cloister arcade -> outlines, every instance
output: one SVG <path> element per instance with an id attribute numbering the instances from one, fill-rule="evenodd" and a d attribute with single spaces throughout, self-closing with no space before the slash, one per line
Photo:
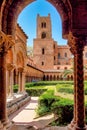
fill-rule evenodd
<path id="1" fill-rule="evenodd" d="M 19 83 L 19 92 L 24 92 L 24 81 L 26 73 L 26 53 L 24 50 L 24 55 L 22 52 L 21 54 L 21 49 L 26 49 L 26 45 L 22 42 L 18 41 L 17 37 L 19 36 L 16 31 L 17 23 L 17 19 L 22 10 L 29 4 L 35 0 L 33 0 L 5 0 L 0 0 L 0 129 L 2 130 L 6 130 L 9 123 L 8 117 L 7 114 L 7 110 L 6 101 L 7 95 L 11 96 L 12 94 L 12 87 L 13 81 L 10 77 L 14 76 L 15 74 L 14 81 Z M 87 43 L 87 0 L 47 0 L 56 8 L 60 15 L 62 20 L 62 27 L 63 33 L 62 31 L 63 38 L 69 39 L 68 40 L 68 44 L 72 53 L 74 56 L 74 113 L 73 120 L 69 126 L 66 128 L 69 129 L 82 130 L 86 130 L 85 118 L 84 99 L 84 81 L 83 60 L 83 53 L 84 47 Z M 25 33 L 22 38 L 26 40 L 27 35 L 26 37 Z M 19 42 L 20 46 L 21 47 L 17 47 L 17 42 Z M 56 79 L 55 75 L 53 79 Z M 6 88 L 9 86 L 9 89 Z M 51 75 L 50 78 L 52 78 Z M 25 61 L 22 60 L 24 59 Z M 48 75 L 47 78 L 48 80 Z"/>

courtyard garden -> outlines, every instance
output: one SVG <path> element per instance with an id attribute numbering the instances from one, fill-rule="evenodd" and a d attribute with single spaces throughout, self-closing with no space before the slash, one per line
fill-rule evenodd
<path id="1" fill-rule="evenodd" d="M 38 116 L 42 116 L 46 115 L 50 113 L 54 113 L 55 116 L 58 116 L 58 119 L 50 124 L 53 125 L 65 125 L 69 124 L 73 117 L 73 106 L 74 102 L 73 97 L 74 89 L 74 85 L 73 81 L 40 81 L 42 82 L 38 82 L 26 83 L 26 89 L 27 93 L 31 96 L 38 96 L 39 98 L 38 104 L 38 108 L 36 109 L 37 115 Z M 87 81 L 84 82 L 85 90 L 85 100 L 86 116 L 87 114 Z M 16 84 L 14 87 L 14 91 L 16 92 L 18 87 Z"/>

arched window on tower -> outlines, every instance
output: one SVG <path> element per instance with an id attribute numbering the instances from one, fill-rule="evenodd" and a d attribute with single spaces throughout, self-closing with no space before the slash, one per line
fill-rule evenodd
<path id="1" fill-rule="evenodd" d="M 43 67 L 44 63 L 42 60 L 42 65 Z"/>
<path id="2" fill-rule="evenodd" d="M 67 57 L 67 53 L 65 53 L 65 57 Z"/>
<path id="3" fill-rule="evenodd" d="M 41 36 L 42 39 L 46 38 L 46 33 L 44 31 Z"/>
<path id="4" fill-rule="evenodd" d="M 46 54 L 45 53 L 45 51 L 43 47 L 42 49 L 42 55 Z"/>
<path id="5" fill-rule="evenodd" d="M 58 58 L 60 58 L 60 53 L 58 53 Z"/>
<path id="6" fill-rule="evenodd" d="M 46 28 L 46 22 L 42 22 L 41 24 L 41 28 Z"/>

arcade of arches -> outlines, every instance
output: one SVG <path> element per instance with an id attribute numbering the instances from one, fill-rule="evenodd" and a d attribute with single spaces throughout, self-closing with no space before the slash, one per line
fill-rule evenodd
<path id="1" fill-rule="evenodd" d="M 27 60 L 28 58 L 26 52 L 26 41 L 27 37 L 25 33 L 23 33 L 23 32 L 19 25 L 17 25 L 17 19 L 22 10 L 29 4 L 35 0 L 32 0 L 4 0 L 0 0 L 0 130 L 6 130 L 10 123 L 8 117 L 7 112 L 7 108 L 6 103 L 7 97 L 9 97 L 13 96 L 13 87 L 12 89 L 13 84 L 19 84 L 18 93 L 25 93 L 24 82 L 25 84 L 25 78 L 26 76 L 26 81 L 38 80 L 42 80 L 43 78 L 46 80 L 57 80 L 63 77 L 61 75 L 59 72 L 54 74 L 51 71 L 48 75 L 48 72 L 44 72 L 36 67 L 32 62 L 32 59 Z M 73 120 L 72 120 L 70 125 L 66 128 L 69 129 L 82 130 L 86 130 L 85 118 L 84 99 L 84 81 L 83 60 L 83 54 L 84 48 L 87 42 L 87 0 L 47 0 L 56 8 L 60 15 L 62 20 L 62 28 L 63 32 L 62 33 L 64 39 L 65 37 L 68 41 L 68 44 L 70 48 L 71 53 L 74 55 L 74 78 L 73 77 L 73 75 L 68 75 L 67 79 L 71 78 L 72 79 L 74 79 L 74 110 Z"/>

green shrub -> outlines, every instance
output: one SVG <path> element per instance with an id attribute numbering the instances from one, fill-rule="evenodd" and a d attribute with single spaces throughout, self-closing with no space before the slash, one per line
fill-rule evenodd
<path id="1" fill-rule="evenodd" d="M 46 106 L 42 106 L 38 107 L 38 109 L 36 111 L 38 115 L 42 116 L 46 114 L 50 111 L 48 107 Z"/>
<path id="2" fill-rule="evenodd" d="M 49 90 L 47 91 L 40 96 L 39 101 L 39 105 L 37 111 L 37 112 L 40 116 L 46 114 L 50 112 L 52 112 L 56 115 L 58 116 L 58 120 L 55 122 L 57 123 L 53 122 L 53 124 L 59 125 L 63 124 L 61 125 L 64 125 L 68 123 L 72 120 L 73 116 L 73 101 L 69 99 L 62 98 L 58 96 L 56 97 L 54 94 L 54 90 Z"/>
<path id="3" fill-rule="evenodd" d="M 56 87 L 56 89 L 58 92 L 69 93 L 73 94 L 74 92 L 74 87 L 73 86 L 75 85 L 69 84 L 57 84 Z"/>
<path id="4" fill-rule="evenodd" d="M 17 93 L 18 91 L 18 84 L 14 85 L 13 84 L 13 89 L 14 93 Z"/>
<path id="5" fill-rule="evenodd" d="M 40 96 L 39 100 L 39 104 L 42 105 L 49 107 L 50 107 L 51 104 L 55 101 L 54 90 L 48 90 Z"/>
<path id="6" fill-rule="evenodd" d="M 26 92 L 27 92 L 29 96 L 39 96 L 47 90 L 48 89 L 40 88 L 39 89 L 33 88 L 26 88 Z"/>
<path id="7" fill-rule="evenodd" d="M 42 86 L 51 85 L 55 85 L 59 82 L 57 81 L 41 81 L 37 82 L 33 82 L 27 83 L 26 82 L 25 87 L 29 88 L 29 87 Z"/>

